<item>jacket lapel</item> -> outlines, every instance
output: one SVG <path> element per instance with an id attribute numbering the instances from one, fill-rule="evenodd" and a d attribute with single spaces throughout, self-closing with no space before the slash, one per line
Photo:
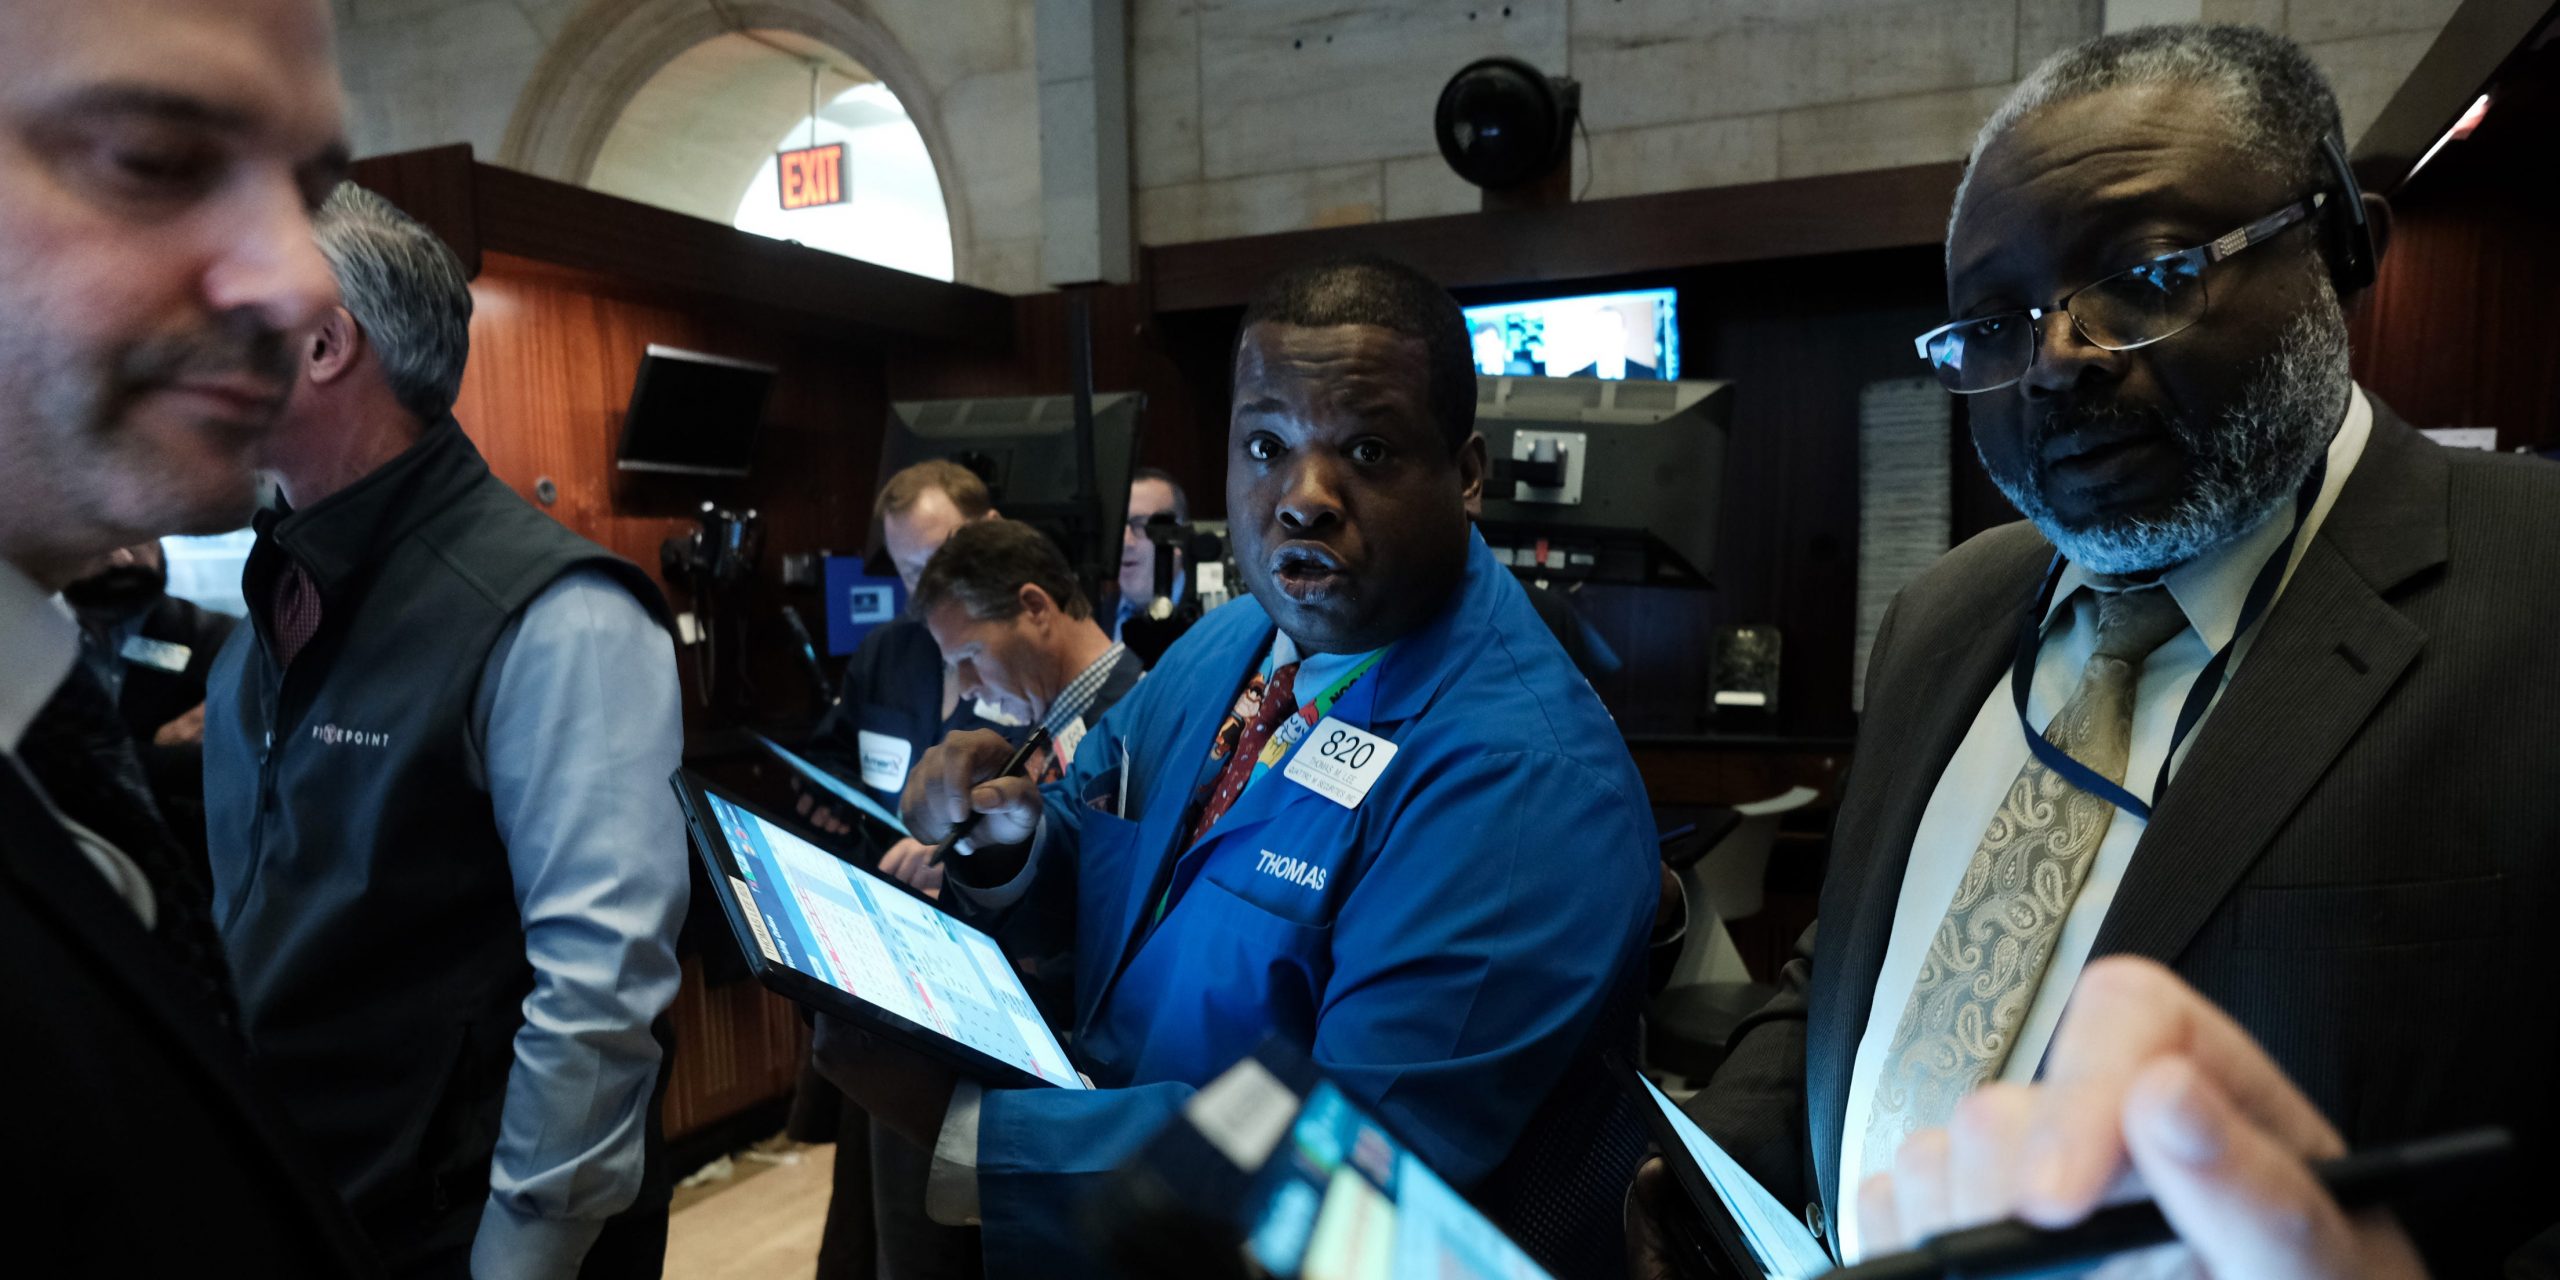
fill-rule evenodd
<path id="1" fill-rule="evenodd" d="M 2093 945 L 2092 955 L 2128 952 L 2172 963 L 2265 850 L 2279 829 L 2387 695 L 2425 644 L 2426 635 L 2386 600 L 2392 588 L 2447 558 L 2446 463 L 2436 447 L 2376 404 L 2373 434 L 2354 472 L 2171 782 Z"/>
<path id="2" fill-rule="evenodd" d="M 1819 1195 L 1836 1209 L 1838 1157 L 1856 1050 L 1872 1010 L 1875 989 L 1916 833 L 1940 777 L 2012 657 L 2019 615 L 2030 606 L 2035 572 L 2050 549 L 2035 537 L 2036 555 L 2021 555 L 2018 573 L 1994 574 L 1992 588 L 1951 610 L 1952 616 L 1981 620 L 1909 663 L 1896 662 L 1901 671 L 1944 675 L 1938 695 L 1919 711 L 1908 733 L 1862 738 L 1852 769 L 1876 769 L 1886 775 L 1871 814 L 1835 833 L 1833 869 L 1822 902 L 1821 937 L 1832 945 L 1818 948 L 1807 1042 L 1809 1125 Z"/>

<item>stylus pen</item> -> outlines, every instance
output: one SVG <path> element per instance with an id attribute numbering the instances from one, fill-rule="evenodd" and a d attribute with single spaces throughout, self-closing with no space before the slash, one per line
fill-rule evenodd
<path id="1" fill-rule="evenodd" d="M 2013 1219 L 1932 1237 L 1911 1251 L 1893 1254 L 1827 1273 L 1826 1280 L 1983 1280 L 2039 1276 L 2084 1267 L 2108 1256 L 2174 1241 L 2175 1233 L 2155 1202 L 2147 1200 L 2101 1208 L 2075 1226 L 2047 1231 Z M 2482 1128 L 2359 1152 L 2312 1165 L 2312 1173 L 2341 1207 L 2349 1212 L 2405 1198 L 2436 1196 L 2471 1185 L 2495 1173 L 2512 1151 L 2512 1138 L 2504 1128 Z"/>
<path id="2" fill-rule="evenodd" d="M 972 785 L 972 789 L 986 781 L 1020 774 L 1032 758 L 1049 743 L 1051 736 L 1046 727 L 1035 727 L 1025 738 L 995 774 Z M 972 831 L 982 815 L 973 809 L 964 816 L 945 837 L 930 860 L 939 864 L 942 850 L 954 848 L 961 839 Z"/>

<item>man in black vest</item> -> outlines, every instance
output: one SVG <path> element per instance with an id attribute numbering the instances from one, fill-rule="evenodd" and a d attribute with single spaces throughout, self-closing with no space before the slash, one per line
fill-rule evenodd
<path id="1" fill-rule="evenodd" d="M 258 1060 L 395 1274 L 443 1277 L 576 1276 L 607 1221 L 641 1195 L 662 1056 L 650 1024 L 673 1001 L 688 870 L 679 815 L 665 782 L 681 757 L 679 692 L 663 600 L 641 571 L 566 530 L 498 482 L 451 414 L 467 353 L 470 296 L 460 263 L 431 233 L 368 191 L 341 185 L 317 216 L 318 240 L 338 283 L 339 303 L 301 336 L 293 395 L 267 457 L 292 511 L 262 514 L 243 586 L 252 621 L 227 644 L 211 677 L 206 730 L 207 814 L 216 917 L 239 981 L 241 1012 Z M 653 1274 L 663 1249 L 663 1206 L 656 1206 L 658 1252 L 614 1267 Z"/>
<path id="2" fill-rule="evenodd" d="M 250 1075 L 204 890 L 184 873 L 106 691 L 80 666 L 78 627 L 51 595 L 103 553 L 163 534 L 237 528 L 253 506 L 258 442 L 272 429 L 292 370 L 287 339 L 328 305 L 329 277 L 311 242 L 306 200 L 345 164 L 327 6 L 315 0 L 38 0 L 10 5 L 0 48 L 0 658 L 0 1066 L 8 1232 L 0 1269 L 11 1275 L 251 1273 L 277 1277 L 359 1276 L 373 1270 L 360 1235 L 293 1135 L 272 1094 Z"/>

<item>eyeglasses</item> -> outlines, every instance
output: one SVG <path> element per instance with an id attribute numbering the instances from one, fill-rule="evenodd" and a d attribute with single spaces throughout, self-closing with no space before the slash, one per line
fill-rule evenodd
<path id="1" fill-rule="evenodd" d="M 2108 351 L 2127 351 L 2164 340 L 2186 330 L 2204 317 L 2209 305 L 2204 269 L 2272 238 L 2294 224 L 2314 216 L 2327 197 L 2322 193 L 2302 199 L 2207 243 L 2160 256 L 2077 289 L 2050 306 L 1953 321 L 1915 338 L 1917 355 L 1930 362 L 1943 386 L 1952 393 L 1970 395 L 2004 389 L 2023 379 L 2033 362 L 2044 318 L 2064 312 L 2081 338 Z"/>

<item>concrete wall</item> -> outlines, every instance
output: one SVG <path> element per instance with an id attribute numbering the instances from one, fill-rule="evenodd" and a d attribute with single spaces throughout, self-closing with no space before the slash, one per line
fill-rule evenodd
<path id="1" fill-rule="evenodd" d="M 1151 0 L 1130 0 L 1131 138 L 1139 240 L 1162 244 L 1470 210 L 1479 194 L 1447 171 L 1430 137 L 1430 110 L 1446 77 L 1473 58 L 1504 52 L 1582 81 L 1588 131 L 1575 188 L 1593 199 L 1957 158 L 2008 85 L 2045 55 L 2134 12 L 2132 0 Z M 699 0 L 336 0 L 360 152 L 471 140 L 487 158 L 582 182 L 611 114 L 652 70 L 674 58 L 713 9 Z M 1040 127 L 1032 42 L 1034 0 L 724 0 L 719 9 L 749 23 L 823 38 L 886 80 L 913 112 L 946 176 L 962 280 L 1020 292 L 1039 287 L 1041 222 Z M 2380 111 L 2458 0 L 2139 0 L 2153 10 L 2268 26 L 2302 39 L 2338 84 L 2351 139 Z"/>
<path id="2" fill-rule="evenodd" d="M 1479 194 L 1448 172 L 1431 139 L 1431 109 L 1446 77 L 1473 58 L 1505 53 L 1581 81 L 1588 140 L 1577 159 L 1576 191 L 1600 198 L 1961 158 L 1976 127 L 2018 77 L 2046 55 L 2108 25 L 2104 0 L 1416 0 L 1348 6 L 1323 0 L 1134 0 L 1135 153 L 1141 240 L 1167 243 L 1472 210 Z M 2457 4 L 2453 0 L 2188 0 L 2181 16 L 2264 25 L 2301 39 L 2337 82 L 2351 139 L 2373 119 Z"/>

